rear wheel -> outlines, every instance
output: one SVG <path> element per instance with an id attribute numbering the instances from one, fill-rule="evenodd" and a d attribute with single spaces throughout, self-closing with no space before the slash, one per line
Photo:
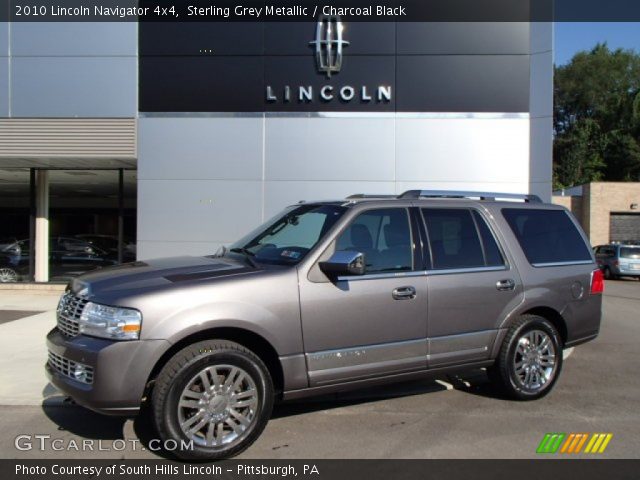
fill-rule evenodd
<path id="1" fill-rule="evenodd" d="M 183 459 L 208 460 L 228 458 L 238 454 L 250 446 L 262 432 L 270 417 L 274 397 L 271 377 L 263 362 L 252 352 L 240 345 L 232 342 L 211 340 L 194 344 L 177 353 L 160 372 L 152 395 L 153 417 L 162 440 L 176 440 L 179 447 L 173 454 Z M 192 444 L 192 448 L 179 448 L 184 444 Z"/>
<path id="2" fill-rule="evenodd" d="M 610 268 L 608 267 L 607 266 L 604 270 L 604 278 L 607 280 L 616 280 L 618 277 L 612 273 Z"/>
<path id="3" fill-rule="evenodd" d="M 540 398 L 550 392 L 560 373 L 563 359 L 561 341 L 557 330 L 549 321 L 541 317 L 533 315 L 522 315 L 510 328 L 503 342 L 496 364 L 489 370 L 489 374 L 494 384 L 512 398 L 523 400 L 532 400 Z"/>

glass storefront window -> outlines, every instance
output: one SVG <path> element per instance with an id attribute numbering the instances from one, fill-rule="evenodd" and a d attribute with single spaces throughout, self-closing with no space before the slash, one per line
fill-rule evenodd
<path id="1" fill-rule="evenodd" d="M 73 277 L 94 269 L 136 260 L 136 222 L 137 182 L 135 170 L 49 170 L 48 209 L 48 252 L 49 282 L 65 282 Z M 31 185 L 32 172 L 28 169 L 0 169 L 0 282 L 16 282 L 33 281 L 35 270 L 34 250 L 32 246 L 37 244 L 35 240 L 35 187 Z"/>
<path id="2" fill-rule="evenodd" d="M 123 172 L 123 201 L 120 200 L 120 172 L 116 170 L 51 170 L 50 175 L 50 211 L 49 215 L 50 249 L 49 276 L 51 281 L 66 281 L 70 278 L 92 270 L 135 260 L 135 200 L 136 183 L 135 172 Z M 123 247 L 121 252 L 119 246 L 120 225 L 122 224 Z M 133 218 L 133 222 L 126 220 Z"/>
<path id="3" fill-rule="evenodd" d="M 30 230 L 30 170 L 26 168 L 8 169 L 0 169 L 0 282 L 10 282 L 27 281 L 31 280 L 30 269 L 30 250 L 29 246 Z"/>

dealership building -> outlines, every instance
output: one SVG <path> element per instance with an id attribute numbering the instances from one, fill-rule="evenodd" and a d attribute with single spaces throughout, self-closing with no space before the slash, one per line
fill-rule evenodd
<path id="1" fill-rule="evenodd" d="M 61 281 L 84 270 L 129 259 L 135 253 L 140 260 L 161 256 L 210 254 L 239 237 L 287 205 L 302 200 L 342 198 L 355 193 L 392 194 L 411 189 L 445 189 L 532 193 L 551 199 L 553 34 L 552 23 L 471 23 L 351 22 L 328 16 L 316 22 L 286 23 L 150 23 L 118 22 L 72 23 L 0 23 L 0 271 L 5 281 Z"/>

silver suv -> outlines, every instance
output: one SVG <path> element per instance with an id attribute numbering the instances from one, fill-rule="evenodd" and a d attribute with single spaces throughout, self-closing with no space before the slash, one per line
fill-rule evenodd
<path id="1" fill-rule="evenodd" d="M 397 197 L 355 195 L 345 200 L 294 204 L 231 246 L 211 256 L 170 258 L 135 262 L 90 273 L 73 280 L 59 303 L 56 327 L 47 336 L 49 359 L 46 369 L 51 382 L 79 404 L 106 414 L 134 414 L 148 406 L 160 436 L 187 446 L 176 454 L 183 459 L 217 459 L 236 455 L 255 441 L 267 424 L 274 402 L 459 370 L 485 368 L 496 387 L 515 399 L 534 400 L 547 394 L 558 379 L 563 361 L 562 350 L 596 338 L 600 328 L 603 280 L 587 240 L 574 218 L 562 207 L 544 204 L 535 196 L 463 192 L 409 191 Z"/>
<path id="2" fill-rule="evenodd" d="M 594 250 L 597 262 L 604 274 L 605 279 L 617 279 L 621 277 L 630 277 L 640 279 L 640 245 L 630 244 L 611 244 L 609 245 L 601 245 L 594 248 Z"/>

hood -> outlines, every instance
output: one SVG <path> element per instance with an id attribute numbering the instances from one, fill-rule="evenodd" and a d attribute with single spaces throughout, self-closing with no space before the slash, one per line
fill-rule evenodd
<path id="1" fill-rule="evenodd" d="M 202 282 L 228 276 L 256 272 L 262 270 L 250 266 L 245 262 L 240 261 L 227 257 L 200 257 L 184 256 L 178 257 L 155 259 L 124 264 L 119 266 L 95 270 L 72 280 L 70 284 L 70 290 L 75 294 L 90 299 L 97 297 L 112 297 L 127 296 L 138 293 L 170 287 L 177 284 L 184 284 L 188 282 Z"/>

